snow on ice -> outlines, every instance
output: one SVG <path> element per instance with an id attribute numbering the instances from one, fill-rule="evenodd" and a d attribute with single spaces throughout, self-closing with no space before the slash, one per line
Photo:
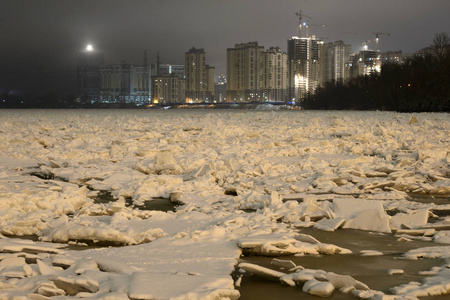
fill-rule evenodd
<path id="1" fill-rule="evenodd" d="M 236 268 L 270 278 L 290 286 L 301 286 L 304 292 L 324 297 L 343 292 L 362 298 L 399 298 L 450 293 L 450 274 L 448 265 L 423 273 L 425 281 L 392 287 L 390 295 L 374 290 L 352 277 L 321 270 L 304 269 L 288 260 L 274 259 L 274 267 L 283 267 L 283 272 L 240 261 L 241 255 L 285 256 L 290 255 L 345 255 L 353 252 L 337 245 L 323 243 L 311 235 L 301 233 L 302 228 L 309 227 L 329 232 L 351 229 L 395 235 L 403 242 L 419 239 L 430 242 L 430 247 L 411 250 L 404 254 L 405 259 L 434 258 L 450 259 L 450 220 L 448 214 L 450 202 L 435 204 L 436 197 L 450 198 L 450 122 L 446 114 L 424 114 L 412 115 L 383 112 L 333 112 L 170 110 L 159 111 L 69 110 L 11 110 L 0 112 L 0 299 L 90 298 L 95 299 L 236 299 L 241 297 L 231 274 Z M 158 198 L 164 198 L 179 205 L 173 212 L 141 210 L 143 204 Z M 382 252 L 367 249 L 359 252 L 363 256 L 383 255 Z M 109 202 L 96 201 L 102 193 L 114 200 Z M 387 269 L 386 274 L 400 274 L 402 270 Z M 16 239 L 33 235 L 38 241 Z M 414 202 L 411 196 L 425 200 Z"/>

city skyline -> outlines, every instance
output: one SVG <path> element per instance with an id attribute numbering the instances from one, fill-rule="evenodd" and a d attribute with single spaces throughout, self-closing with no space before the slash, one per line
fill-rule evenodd
<path id="1" fill-rule="evenodd" d="M 76 89 L 76 55 L 91 43 L 95 49 L 104 53 L 106 64 L 118 63 L 122 61 L 138 65 L 142 64 L 143 51 L 147 51 L 149 62 L 154 63 L 159 50 L 162 63 L 183 64 L 185 52 L 192 47 L 204 48 L 208 56 L 208 64 L 215 67 L 216 75 L 226 73 L 226 49 L 240 43 L 256 41 L 268 48 L 277 47 L 286 52 L 288 38 L 298 35 L 298 18 L 294 13 L 300 9 L 307 16 L 305 20 L 311 24 L 309 34 L 315 34 L 326 43 L 341 40 L 352 45 L 353 52 L 361 51 L 364 41 L 374 40 L 376 32 L 390 33 L 380 37 L 379 47 L 380 51 L 401 50 L 405 53 L 410 53 L 430 45 L 435 34 L 449 29 L 450 23 L 446 15 L 450 8 L 450 2 L 435 0 L 426 2 L 420 1 L 364 1 L 347 0 L 335 1 L 284 1 L 280 3 L 266 0 L 230 1 L 223 2 L 195 0 L 187 2 L 174 0 L 162 1 L 43 1 L 35 2 L 23 0 L 7 1 L 1 3 L 2 19 L 7 26 L 0 30 L 6 42 L 0 49 L 0 93 L 24 91 L 37 96 L 52 92 L 62 96 L 74 94 Z M 323 23 L 326 27 L 314 26 Z"/>

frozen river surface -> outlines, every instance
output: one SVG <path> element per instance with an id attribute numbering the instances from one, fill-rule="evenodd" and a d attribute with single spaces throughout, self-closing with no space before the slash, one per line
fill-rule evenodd
<path id="1" fill-rule="evenodd" d="M 58 299 L 75 298 L 108 299 L 284 299 L 317 295 L 334 299 L 414 299 L 418 297 L 448 295 L 450 291 L 450 120 L 449 114 L 401 114 L 385 112 L 232 111 L 192 110 L 1 110 L 0 115 L 0 299 Z M 167 206 L 164 201 L 172 201 L 177 207 Z M 162 210 L 151 210 L 164 204 Z"/>

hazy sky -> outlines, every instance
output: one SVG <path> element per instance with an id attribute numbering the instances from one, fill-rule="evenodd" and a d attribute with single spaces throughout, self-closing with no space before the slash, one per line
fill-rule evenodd
<path id="1" fill-rule="evenodd" d="M 326 43 L 342 40 L 353 45 L 353 51 L 361 50 L 362 42 L 375 38 L 374 32 L 390 33 L 380 36 L 379 47 L 380 51 L 401 50 L 405 53 L 410 53 L 431 44 L 436 33 L 450 32 L 450 0 L 206 0 L 0 0 L 0 91 L 21 90 L 36 94 L 54 91 L 60 95 L 68 95 L 76 91 L 75 61 L 77 52 L 82 51 L 89 42 L 98 50 L 105 54 L 106 63 L 119 63 L 123 60 L 129 63 L 142 64 L 144 49 L 148 52 L 149 61 L 154 62 L 158 50 L 163 63 L 184 64 L 184 53 L 193 47 L 205 49 L 207 63 L 216 67 L 216 75 L 226 71 L 226 49 L 243 42 L 256 41 L 267 48 L 277 45 L 286 51 L 287 39 L 298 34 L 298 18 L 294 12 L 301 10 L 303 14 L 308 15 L 311 23 L 327 25 L 323 27 L 311 26 L 309 32 L 323 38 Z"/>

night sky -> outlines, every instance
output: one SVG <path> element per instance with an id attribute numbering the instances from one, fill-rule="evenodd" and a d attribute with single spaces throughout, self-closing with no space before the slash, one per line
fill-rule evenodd
<path id="1" fill-rule="evenodd" d="M 311 18 L 311 23 L 328 25 L 324 28 L 312 25 L 309 32 L 323 38 L 326 43 L 342 40 L 353 45 L 353 51 L 362 50 L 362 42 L 376 38 L 374 32 L 390 33 L 390 36 L 381 35 L 379 45 L 380 51 L 401 50 L 405 53 L 411 53 L 431 44 L 436 33 L 450 32 L 450 0 L 235 0 L 33 0 L 0 0 L 0 93 L 24 91 L 33 96 L 44 96 L 53 93 L 62 97 L 73 95 L 76 89 L 75 63 L 77 54 L 89 43 L 105 54 L 106 63 L 119 63 L 123 60 L 128 63 L 142 64 L 144 49 L 148 52 L 149 62 L 155 62 L 156 52 L 160 51 L 161 63 L 184 64 L 184 53 L 193 47 L 205 49 L 207 63 L 216 67 L 216 75 L 226 72 L 226 49 L 243 42 L 257 41 L 266 48 L 277 45 L 285 52 L 288 38 L 298 35 L 298 18 L 294 13 L 300 10 Z"/>

